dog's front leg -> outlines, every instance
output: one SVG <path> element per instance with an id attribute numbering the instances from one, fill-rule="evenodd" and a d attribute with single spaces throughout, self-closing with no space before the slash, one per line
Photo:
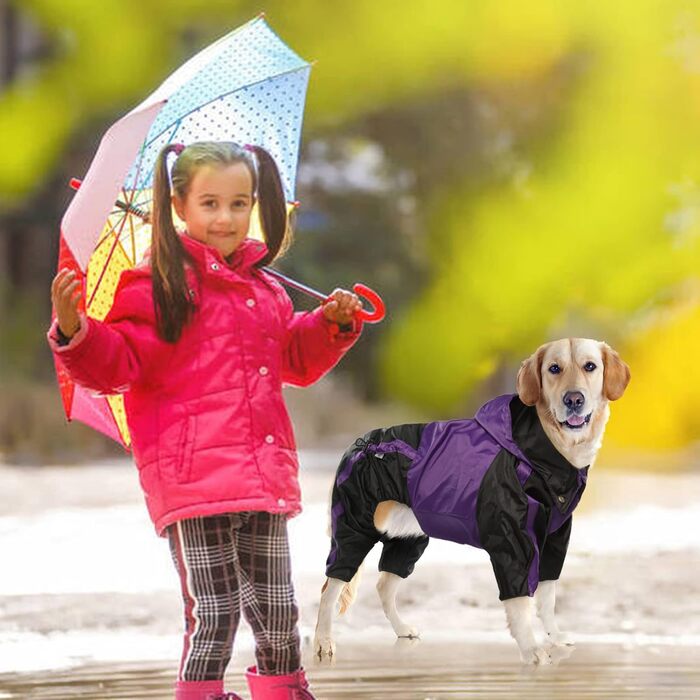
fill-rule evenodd
<path id="1" fill-rule="evenodd" d="M 341 593 L 346 583 L 340 579 L 328 578 L 322 590 L 314 642 L 314 651 L 320 660 L 325 656 L 332 658 L 335 653 L 335 644 L 332 638 L 332 621 L 336 605 L 339 599 Z"/>
<path id="2" fill-rule="evenodd" d="M 536 591 L 535 596 L 537 611 L 542 622 L 549 641 L 556 646 L 569 646 L 574 644 L 573 640 L 559 629 L 555 617 L 556 581 L 552 580 L 549 580 L 540 582 Z"/>
<path id="3" fill-rule="evenodd" d="M 552 660 L 546 648 L 537 644 L 533 626 L 533 607 L 531 598 L 527 596 L 521 596 L 503 601 L 504 603 L 508 627 L 519 648 L 522 662 L 526 664 L 550 664 Z"/>

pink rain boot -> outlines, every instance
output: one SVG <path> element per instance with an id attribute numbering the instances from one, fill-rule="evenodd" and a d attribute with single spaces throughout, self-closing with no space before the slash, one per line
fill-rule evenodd
<path id="1" fill-rule="evenodd" d="M 224 693 L 223 680 L 216 680 L 214 681 L 177 681 L 175 692 L 175 700 L 242 700 L 239 695 L 232 693 Z"/>
<path id="2" fill-rule="evenodd" d="M 316 700 L 314 695 L 308 690 L 309 686 L 302 668 L 289 675 L 262 675 L 257 672 L 257 668 L 254 666 L 247 669 L 246 677 L 251 693 L 252 700 Z"/>

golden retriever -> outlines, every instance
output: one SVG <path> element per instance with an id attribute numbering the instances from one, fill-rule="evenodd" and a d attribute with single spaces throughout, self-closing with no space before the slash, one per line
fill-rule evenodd
<path id="1" fill-rule="evenodd" d="M 630 369 L 607 343 L 589 339 L 571 338 L 545 343 L 522 363 L 516 379 L 517 394 L 500 397 L 482 407 L 474 419 L 399 426 L 369 432 L 346 452 L 339 466 L 332 497 L 332 546 L 327 565 L 327 579 L 322 591 L 314 644 L 319 659 L 333 656 L 332 617 L 339 600 L 342 614 L 354 600 L 362 559 L 377 540 L 384 545 L 377 588 L 385 614 L 398 637 L 418 637 L 418 632 L 400 618 L 395 602 L 399 581 L 409 575 L 428 542 L 427 534 L 481 547 L 489 552 L 504 605 L 508 627 L 519 648 L 522 661 L 528 664 L 551 663 L 550 647 L 572 643 L 555 622 L 555 586 L 565 557 L 573 510 L 584 489 L 588 468 L 595 462 L 609 415 L 609 402 L 621 398 L 630 379 Z M 469 445 L 477 444 L 489 458 L 480 462 L 478 477 L 460 478 L 480 460 L 469 455 Z M 533 627 L 534 609 L 541 620 L 548 639 L 538 642 Z M 465 502 L 479 505 L 472 516 L 465 516 Z M 460 495 L 478 480 L 479 493 Z M 440 491 L 437 507 L 434 492 Z"/>

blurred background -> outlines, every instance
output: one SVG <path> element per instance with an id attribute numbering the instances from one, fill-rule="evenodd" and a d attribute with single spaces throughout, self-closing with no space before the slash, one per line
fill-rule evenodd
<path id="1" fill-rule="evenodd" d="M 363 281 L 382 293 L 389 309 L 385 322 L 371 327 L 335 372 L 314 388 L 287 392 L 301 447 L 335 444 L 380 424 L 470 415 L 483 400 L 514 389 L 518 364 L 544 341 L 574 334 L 608 341 L 631 366 L 633 382 L 613 411 L 599 463 L 667 470 L 700 466 L 700 200 L 700 6 L 679 0 L 632 0 L 576 2 L 475 0 L 322 2 L 317 0 L 250 2 L 230 0 L 0 0 L 0 458 L 9 463 L 67 462 L 121 454 L 118 447 L 82 425 L 65 423 L 45 334 L 50 318 L 49 286 L 56 267 L 60 220 L 72 195 L 68 179 L 84 175 L 106 128 L 150 93 L 178 65 L 223 34 L 264 10 L 271 27 L 303 58 L 315 61 L 307 101 L 297 195 L 300 202 L 295 245 L 278 266 L 322 291 Z"/>
<path id="2" fill-rule="evenodd" d="M 613 405 L 601 455 L 580 511 L 557 604 L 565 625 L 582 643 L 561 674 L 521 674 L 484 551 L 434 541 L 399 602 L 427 636 L 415 655 L 393 645 L 369 576 L 351 618 L 337 625 L 344 655 L 336 669 L 313 668 L 313 681 L 326 698 L 351 697 L 404 697 L 453 688 L 482 688 L 483 697 L 532 695 L 551 682 L 553 696 L 588 697 L 699 697 L 696 659 L 700 641 L 700 465 L 700 3 L 695 0 L 526 0 L 436 0 L 325 0 L 0 0 L 0 485 L 0 561 L 0 694 L 4 697 L 168 697 L 180 644 L 180 602 L 166 545 L 152 534 L 137 480 L 121 446 L 79 423 L 66 423 L 45 335 L 51 316 L 49 289 L 56 267 L 61 218 L 73 195 L 68 180 L 84 176 L 106 129 L 150 94 L 173 70 L 208 44 L 259 14 L 302 58 L 314 62 L 307 100 L 297 189 L 296 242 L 277 267 L 324 292 L 361 281 L 381 292 L 389 311 L 383 323 L 366 327 L 361 340 L 331 374 L 311 388 L 285 390 L 301 449 L 304 512 L 289 525 L 305 652 L 309 656 L 328 542 L 325 535 L 330 472 L 350 439 L 380 425 L 468 416 L 486 399 L 514 390 L 518 364 L 545 341 L 571 335 L 604 339 L 626 359 L 634 377 L 624 397 Z M 237 644 L 232 682 L 252 657 L 252 637 L 244 629 Z M 459 658 L 446 664 L 441 638 Z"/>

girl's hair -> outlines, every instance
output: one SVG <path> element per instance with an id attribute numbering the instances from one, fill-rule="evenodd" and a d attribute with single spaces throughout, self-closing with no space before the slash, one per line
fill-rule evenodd
<path id="1" fill-rule="evenodd" d="M 167 342 L 176 342 L 193 313 L 194 305 L 190 297 L 185 274 L 185 265 L 192 262 L 173 225 L 171 198 L 173 193 L 185 201 L 193 177 L 199 168 L 208 165 L 224 167 L 242 162 L 249 170 L 253 184 L 253 194 L 257 200 L 263 237 L 269 252 L 257 265 L 261 266 L 270 262 L 287 249 L 291 241 L 292 231 L 288 224 L 286 201 L 279 171 L 273 157 L 260 146 L 241 146 L 232 142 L 197 142 L 184 147 L 180 144 L 168 144 L 159 154 L 155 167 L 153 193 L 151 260 L 153 291 L 158 333 Z M 172 192 L 167 166 L 167 155 L 172 152 L 178 154 L 171 172 Z"/>

